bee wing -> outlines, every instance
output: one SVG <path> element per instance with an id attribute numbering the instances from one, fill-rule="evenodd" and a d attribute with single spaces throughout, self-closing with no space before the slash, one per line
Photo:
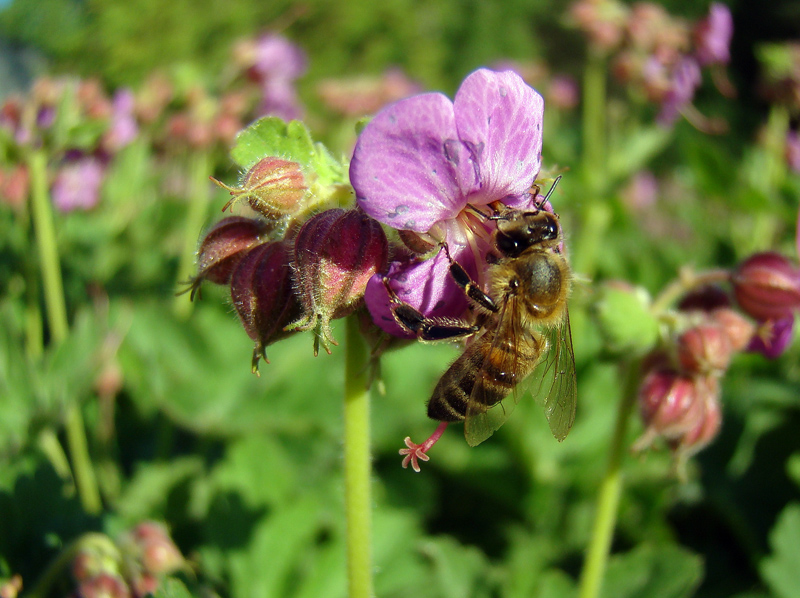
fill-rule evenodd
<path id="1" fill-rule="evenodd" d="M 487 330 L 486 335 L 491 335 L 490 345 L 480 365 L 476 370 L 473 390 L 468 401 L 465 419 L 465 436 L 469 446 L 476 446 L 488 438 L 503 424 L 513 411 L 519 395 L 516 386 L 526 375 L 530 362 L 520 358 L 520 343 L 526 343 L 528 338 L 521 325 L 521 316 L 515 298 L 510 298 L 503 305 L 497 319 L 498 324 L 496 328 Z M 497 394 L 510 386 L 513 388 L 514 401 L 497 400 Z M 475 342 L 488 342 L 479 337 Z M 527 347 L 524 353 L 529 354 Z"/>
<path id="2" fill-rule="evenodd" d="M 562 322 L 545 332 L 548 344 L 548 349 L 544 357 L 538 364 L 528 379 L 533 383 L 532 392 L 535 400 L 543 406 L 551 431 L 556 439 L 561 441 L 567 436 L 574 422 L 576 407 L 576 377 L 569 315 L 567 311 Z"/>

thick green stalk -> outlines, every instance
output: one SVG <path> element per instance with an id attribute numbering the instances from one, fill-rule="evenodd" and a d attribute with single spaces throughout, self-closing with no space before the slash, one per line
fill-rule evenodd
<path id="1" fill-rule="evenodd" d="M 180 257 L 177 278 L 177 288 L 184 287 L 195 273 L 195 261 L 197 245 L 208 210 L 210 194 L 210 187 L 209 176 L 211 165 L 209 152 L 197 151 L 191 156 L 189 168 L 189 185 L 190 193 L 188 209 L 184 230 L 184 242 Z M 192 310 L 191 293 L 177 294 L 174 300 L 174 311 L 179 318 L 188 318 Z"/>
<path id="2" fill-rule="evenodd" d="M 368 347 L 359 332 L 357 318 L 349 316 L 346 320 L 344 422 L 344 463 L 346 518 L 347 569 L 349 590 L 349 598 L 370 598 L 374 595 L 372 575 L 372 527 L 370 431 L 370 396 L 367 379 Z"/>
<path id="3" fill-rule="evenodd" d="M 611 443 L 606 473 L 601 483 L 592 535 L 580 579 L 579 598 L 597 598 L 600 592 L 607 564 L 617 517 L 618 507 L 622 489 L 622 481 L 621 464 L 625 449 L 626 432 L 630 414 L 636 398 L 639 379 L 639 361 L 628 364 L 623 392 L 618 408 L 615 428 Z"/>
<path id="4" fill-rule="evenodd" d="M 31 184 L 32 214 L 42 276 L 46 310 L 52 345 L 58 345 L 66 339 L 69 332 L 61 271 L 51 204 L 47 183 L 47 158 L 43 150 L 32 150 L 28 162 Z M 87 513 L 94 514 L 99 513 L 102 505 L 88 450 L 83 418 L 78 403 L 73 401 L 67 407 L 65 426 L 71 461 L 78 491 L 83 507 Z"/>

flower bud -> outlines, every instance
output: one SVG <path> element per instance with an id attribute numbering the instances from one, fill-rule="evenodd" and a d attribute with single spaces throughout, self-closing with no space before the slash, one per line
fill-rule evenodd
<path id="1" fill-rule="evenodd" d="M 223 208 L 223 212 L 239 199 L 246 199 L 253 209 L 269 219 L 276 219 L 293 214 L 298 211 L 308 188 L 305 177 L 298 163 L 274 157 L 265 157 L 251 167 L 244 176 L 239 187 L 230 187 L 211 177 L 216 184 L 228 190 L 233 197 Z"/>
<path id="2" fill-rule="evenodd" d="M 233 304 L 248 335 L 255 343 L 252 362 L 252 371 L 258 374 L 258 360 L 263 357 L 264 361 L 268 363 L 265 351 L 265 347 L 290 335 L 291 331 L 283 330 L 289 323 L 296 320 L 301 314 L 301 309 L 293 288 L 289 258 L 289 250 L 283 241 L 274 241 L 253 247 L 244 255 L 231 277 L 231 293 Z"/>
<path id="3" fill-rule="evenodd" d="M 679 311 L 697 311 L 710 312 L 717 309 L 730 306 L 731 300 L 726 292 L 716 285 L 706 285 L 695 289 L 686 294 L 679 302 L 678 307 Z"/>
<path id="4" fill-rule="evenodd" d="M 718 325 L 721 326 L 728 338 L 732 350 L 736 352 L 744 350 L 750 342 L 755 332 L 755 327 L 753 323 L 737 312 L 728 308 L 719 308 L 713 310 L 709 315 L 712 321 Z"/>
<path id="5" fill-rule="evenodd" d="M 691 374 L 721 374 L 728 367 L 732 354 L 732 349 L 730 340 L 724 329 L 720 326 L 712 324 L 701 324 L 685 331 L 678 339 L 677 345 L 678 359 L 682 367 Z"/>
<path id="6" fill-rule="evenodd" d="M 787 258 L 775 252 L 766 252 L 753 255 L 742 263 L 731 276 L 737 302 L 747 314 L 758 320 L 774 320 L 787 318 L 796 310 L 800 308 L 800 270 L 793 266 Z"/>
<path id="7" fill-rule="evenodd" d="M 791 342 L 793 336 L 794 316 L 789 317 L 776 320 L 772 320 L 760 323 L 756 332 L 751 338 L 750 342 L 747 347 L 747 352 L 758 352 L 770 359 L 774 359 L 782 355 Z"/>
<path id="8" fill-rule="evenodd" d="M 719 386 L 718 379 L 712 377 L 706 378 L 701 377 L 696 379 L 698 402 L 702 408 L 693 425 L 679 438 L 670 440 L 669 444 L 674 452 L 677 462 L 678 473 L 683 477 L 683 467 L 685 460 L 694 455 L 710 444 L 720 430 L 722 417 L 719 396 Z"/>
<path id="9" fill-rule="evenodd" d="M 647 374 L 639 391 L 639 402 L 640 414 L 649 434 L 651 442 L 655 437 L 678 438 L 694 425 L 703 406 L 697 401 L 697 393 L 692 377 L 683 375 L 671 369 L 657 369 Z"/>
<path id="10" fill-rule="evenodd" d="M 128 533 L 122 542 L 129 551 L 131 556 L 140 563 L 143 571 L 148 574 L 155 575 L 170 574 L 179 570 L 185 565 L 185 560 L 177 547 L 174 543 L 164 525 L 150 521 L 146 521 L 139 524 Z"/>
<path id="11" fill-rule="evenodd" d="M 198 273 L 191 281 L 191 296 L 193 300 L 201 282 L 207 280 L 216 284 L 228 284 L 235 269 L 244 255 L 249 249 L 262 242 L 268 230 L 268 223 L 260 219 L 232 216 L 221 220 L 210 228 L 201 242 L 197 258 Z"/>
<path id="12" fill-rule="evenodd" d="M 131 593 L 130 589 L 121 576 L 112 574 L 103 573 L 83 581 L 79 584 L 77 595 L 83 598 L 131 598 Z"/>
<path id="13" fill-rule="evenodd" d="M 363 298 L 367 282 L 374 274 L 385 271 L 388 260 L 388 241 L 379 223 L 357 209 L 349 210 L 338 208 L 323 212 L 311 218 L 303 225 L 296 236 L 293 266 L 296 287 L 304 312 L 303 318 L 295 324 L 296 329 L 303 330 L 314 328 L 317 332 L 314 351 L 316 356 L 320 336 L 325 350 L 330 354 L 329 343 L 337 344 L 330 330 L 330 320 L 346 316 L 353 312 Z"/>

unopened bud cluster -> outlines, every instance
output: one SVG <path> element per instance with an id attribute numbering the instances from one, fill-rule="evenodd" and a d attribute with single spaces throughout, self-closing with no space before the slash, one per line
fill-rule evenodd
<path id="1" fill-rule="evenodd" d="M 162 524 L 145 521 L 123 534 L 116 543 L 102 534 L 90 534 L 81 539 L 75 555 L 70 564 L 72 576 L 78 587 L 73 595 L 88 598 L 138 598 L 155 594 L 164 577 L 186 569 L 186 561 Z"/>
<path id="2" fill-rule="evenodd" d="M 315 334 L 314 353 L 318 353 L 319 343 L 330 354 L 330 344 L 337 344 L 330 329 L 330 321 L 350 315 L 362 302 L 367 281 L 375 274 L 385 270 L 388 262 L 388 242 L 380 224 L 358 209 L 331 208 L 310 215 L 313 200 L 308 179 L 298 163 L 274 157 L 265 157 L 250 168 L 238 189 L 219 184 L 230 191 L 233 198 L 223 209 L 227 209 L 237 199 L 245 199 L 256 214 L 252 217 L 228 216 L 212 227 L 202 239 L 198 253 L 198 273 L 191 286 L 194 295 L 203 281 L 230 286 L 232 302 L 246 332 L 255 344 L 251 368 L 257 373 L 259 359 L 267 360 L 265 347 L 298 331 L 313 330 Z"/>
<path id="3" fill-rule="evenodd" d="M 689 294 L 680 302 L 678 319 L 682 322 L 680 331 L 673 336 L 670 346 L 653 354 L 647 363 L 639 392 L 639 408 L 646 430 L 635 446 L 636 450 L 646 448 L 657 438 L 665 439 L 681 462 L 706 446 L 718 433 L 721 423 L 720 383 L 735 353 L 745 351 L 758 352 L 772 359 L 784 352 L 791 340 L 795 312 L 800 310 L 800 269 L 778 253 L 758 253 L 743 261 L 729 276 L 732 292 L 728 293 L 718 286 L 703 287 Z"/>

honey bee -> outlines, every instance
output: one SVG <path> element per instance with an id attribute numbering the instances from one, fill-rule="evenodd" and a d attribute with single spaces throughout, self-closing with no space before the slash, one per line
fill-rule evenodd
<path id="1" fill-rule="evenodd" d="M 572 282 L 571 268 L 561 250 L 562 238 L 558 215 L 537 208 L 530 211 L 509 209 L 489 217 L 498 224 L 492 234 L 493 251 L 489 257 L 488 284 L 485 292 L 472 280 L 465 269 L 450 257 L 447 246 L 443 245 L 450 262 L 450 274 L 469 299 L 478 314 L 474 324 L 463 322 L 443 322 L 427 318 L 413 307 L 401 301 L 384 279 L 390 297 L 392 313 L 400 326 L 425 341 L 473 337 L 463 353 L 440 378 L 428 403 L 428 417 L 443 422 L 464 421 L 466 441 L 474 447 L 492 435 L 506 420 L 521 395 L 530 387 L 535 399 L 542 403 L 552 434 L 560 441 L 566 437 L 574 421 L 576 404 L 576 375 L 567 302 Z M 433 436 L 426 445 L 415 445 L 407 438 L 409 448 L 420 447 L 423 454 L 435 441 Z M 515 401 L 503 401 L 511 393 Z"/>

